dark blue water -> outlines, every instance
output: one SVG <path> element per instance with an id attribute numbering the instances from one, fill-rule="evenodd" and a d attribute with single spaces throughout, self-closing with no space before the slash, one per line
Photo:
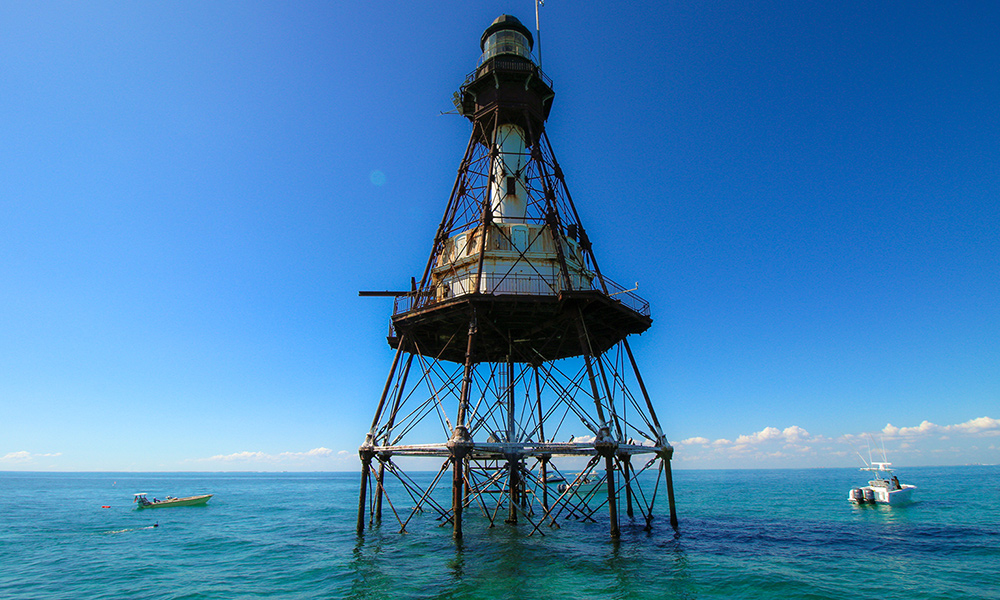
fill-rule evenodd
<path id="1" fill-rule="evenodd" d="M 680 527 L 677 533 L 668 526 L 665 503 L 652 533 L 624 522 L 621 542 L 610 541 L 606 525 L 564 521 L 562 527 L 529 537 L 526 525 L 485 528 L 486 521 L 467 511 L 464 541 L 456 543 L 431 513 L 416 516 L 401 535 L 388 507 L 386 520 L 359 540 L 355 534 L 358 474 L 262 474 L 0 473 L 0 599 L 82 598 L 560 598 L 907 598 L 1000 598 L 1000 468 L 996 467 L 911 468 L 899 472 L 903 482 L 917 484 L 916 502 L 906 507 L 856 507 L 847 502 L 847 490 L 864 482 L 864 474 L 852 469 L 748 471 L 675 471 Z M 136 511 L 131 503 L 134 491 L 157 496 L 215 493 L 207 506 Z"/>

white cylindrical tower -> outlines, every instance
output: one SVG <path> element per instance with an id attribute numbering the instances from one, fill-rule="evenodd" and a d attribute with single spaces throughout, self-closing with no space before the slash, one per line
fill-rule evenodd
<path id="1" fill-rule="evenodd" d="M 522 174 L 528 161 L 524 131 L 518 125 L 504 124 L 497 128 L 494 144 L 497 152 L 492 169 L 491 184 L 491 208 L 494 221 L 504 223 L 523 223 L 525 219 L 527 195 Z"/>

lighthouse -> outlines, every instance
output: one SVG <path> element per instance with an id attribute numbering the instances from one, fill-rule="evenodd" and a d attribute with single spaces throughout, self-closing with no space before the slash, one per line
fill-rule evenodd
<path id="1" fill-rule="evenodd" d="M 532 58 L 533 34 L 515 17 L 501 14 L 481 35 L 479 60 L 453 97 L 457 111 L 469 120 L 473 129 L 423 271 L 406 291 L 361 293 L 394 297 L 388 343 L 396 352 L 359 454 L 362 466 L 357 531 L 383 526 L 384 504 L 388 502 L 400 531 L 421 514 L 434 511 L 459 539 L 469 518 L 490 528 L 502 524 L 542 533 L 565 519 L 606 523 L 611 537 L 619 537 L 622 517 L 651 528 L 657 494 L 642 487 L 665 488 L 671 524 L 677 524 L 670 464 L 674 450 L 665 436 L 627 338 L 653 325 L 648 302 L 603 274 L 544 127 L 554 101 L 553 84 Z M 408 474 L 408 464 L 433 465 L 437 475 L 428 481 Z"/>

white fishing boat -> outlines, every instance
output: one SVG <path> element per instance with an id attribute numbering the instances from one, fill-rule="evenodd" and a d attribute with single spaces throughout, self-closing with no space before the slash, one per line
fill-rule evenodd
<path id="1" fill-rule="evenodd" d="M 204 505 L 214 495 L 206 494 L 179 498 L 168 496 L 163 500 L 156 499 L 150 500 L 147 497 L 147 493 L 143 492 L 134 494 L 134 502 L 138 505 L 136 509 L 187 506 Z"/>
<path id="2" fill-rule="evenodd" d="M 869 462 L 866 467 L 862 467 L 861 470 L 874 473 L 874 478 L 865 486 L 852 489 L 849 494 L 849 500 L 853 503 L 861 505 L 868 504 L 883 504 L 893 506 L 903 505 L 912 502 L 912 494 L 917 486 L 909 484 L 901 484 L 898 479 L 893 473 L 890 462 Z"/>
<path id="3" fill-rule="evenodd" d="M 583 476 L 579 475 L 572 481 L 568 483 L 565 479 L 557 485 L 557 491 L 561 494 L 571 490 L 578 495 L 589 495 L 598 484 L 600 480 L 585 475 Z"/>

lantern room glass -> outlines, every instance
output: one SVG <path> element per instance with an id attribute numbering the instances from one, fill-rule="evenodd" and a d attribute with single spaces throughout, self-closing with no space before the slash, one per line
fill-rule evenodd
<path id="1" fill-rule="evenodd" d="M 527 37 L 517 31 L 507 30 L 501 30 L 494 33 L 487 38 L 483 54 L 480 60 L 480 65 L 493 57 L 504 54 L 521 56 L 531 61 L 530 47 Z"/>

